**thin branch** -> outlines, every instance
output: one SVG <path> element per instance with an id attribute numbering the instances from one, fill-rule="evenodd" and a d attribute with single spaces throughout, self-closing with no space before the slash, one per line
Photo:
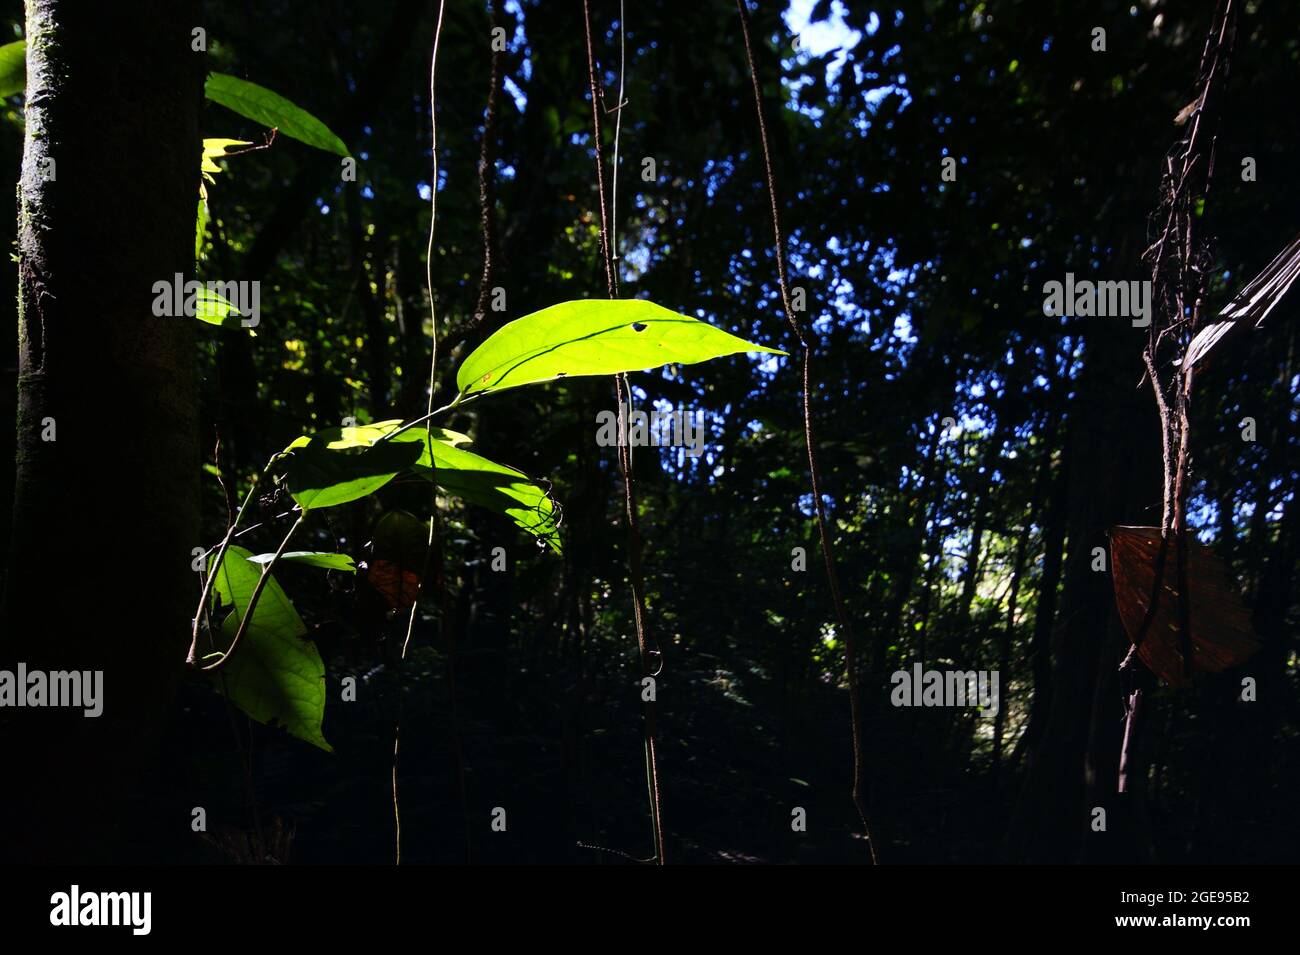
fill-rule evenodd
<path id="1" fill-rule="evenodd" d="M 248 602 L 248 606 L 242 612 L 237 631 L 228 649 L 216 660 L 199 668 L 206 672 L 221 670 L 229 662 L 246 633 L 254 616 L 255 609 L 266 585 L 270 580 L 273 568 L 283 554 L 289 542 L 306 518 L 305 510 L 299 516 L 286 534 L 270 561 L 265 564 Z M 217 560 L 213 566 L 219 571 L 223 561 Z"/>
<path id="2" fill-rule="evenodd" d="M 187 663 L 194 666 L 196 658 L 199 624 L 206 611 L 212 588 L 218 570 L 221 566 L 240 520 L 255 494 L 262 476 L 260 473 L 254 480 L 245 499 L 238 512 L 228 526 L 226 534 L 219 547 L 217 555 L 208 570 L 198 606 L 192 622 L 192 641 L 187 656 Z"/>
<path id="3" fill-rule="evenodd" d="M 620 66 L 619 71 L 618 105 L 614 108 L 615 114 L 615 129 L 613 145 L 610 217 L 612 222 L 617 223 L 617 190 L 620 150 L 620 142 L 623 108 L 627 103 L 624 97 L 625 73 L 625 36 L 624 21 L 625 17 L 624 0 L 619 1 Z M 615 228 L 611 241 L 612 261 L 616 262 L 620 260 L 617 229 Z"/>

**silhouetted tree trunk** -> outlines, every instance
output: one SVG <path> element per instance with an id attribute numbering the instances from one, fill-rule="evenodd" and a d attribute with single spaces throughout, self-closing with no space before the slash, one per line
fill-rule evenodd
<path id="1" fill-rule="evenodd" d="M 1042 521 L 1043 531 L 1043 561 L 1037 591 L 1034 626 L 1030 651 L 1033 685 L 1027 728 L 1016 748 L 1033 747 L 1040 736 L 1051 703 L 1052 689 L 1052 666 L 1051 645 L 1057 606 L 1064 550 L 1070 462 L 1070 439 L 1068 433 L 1056 464 Z"/>
<path id="2" fill-rule="evenodd" d="M 942 428 L 935 426 L 921 475 L 920 488 L 924 498 L 914 517 L 912 525 L 907 528 L 906 546 L 902 548 L 893 574 L 894 584 L 882 625 L 877 629 L 873 644 L 871 664 L 874 673 L 879 674 L 886 672 L 886 648 L 891 643 L 901 643 L 902 635 L 900 631 L 903 611 L 911 597 L 922 551 L 928 535 L 928 523 L 938 504 L 942 482 L 935 474 L 942 432 Z"/>
<path id="3" fill-rule="evenodd" d="M 958 637 L 964 636 L 970 625 L 972 609 L 979 575 L 979 566 L 983 544 L 987 509 L 990 503 L 986 489 L 974 502 L 975 509 L 970 541 L 962 573 L 960 590 L 956 616 Z"/>
<path id="4" fill-rule="evenodd" d="M 972 531 L 968 554 L 962 575 L 962 583 L 957 606 L 957 632 L 960 638 L 970 628 L 972 609 L 979 580 L 979 568 L 983 547 L 983 538 L 987 527 L 989 512 L 992 507 L 994 492 L 993 473 L 1002 461 L 1002 450 L 1008 431 L 1005 410 L 1000 402 L 995 408 L 996 422 L 987 452 L 982 455 L 985 470 L 977 495 L 972 496 Z M 1012 386 L 1008 381 L 1007 388 L 1009 393 Z"/>
<path id="5" fill-rule="evenodd" d="M 3 845 L 24 860 L 106 858 L 130 838 L 127 799 L 146 800 L 152 791 L 139 777 L 153 753 L 182 671 L 197 590 L 190 560 L 197 540 L 197 446 L 194 318 L 153 315 L 153 283 L 193 272 L 204 55 L 191 49 L 198 5 L 190 0 L 145 0 L 127 5 L 28 0 L 26 141 L 19 197 L 20 363 L 14 534 L 5 594 L 0 661 L 42 670 L 103 670 L 103 715 L 86 719 L 80 709 L 10 709 L 17 751 L 5 763 L 20 802 Z M 186 812 L 173 805 L 179 836 Z"/>
<path id="6" fill-rule="evenodd" d="M 1092 570 L 1094 547 L 1108 548 L 1104 532 L 1114 524 L 1150 522 L 1150 507 L 1160 499 L 1158 418 L 1145 395 L 1132 386 L 1138 379 L 1138 364 L 1131 339 L 1107 329 L 1091 336 L 1071 415 L 1071 447 L 1088 451 L 1071 455 L 1067 554 L 1060 626 L 1055 633 L 1052 703 L 1041 738 L 1033 749 L 1007 842 L 1011 861 L 1058 863 L 1077 860 L 1086 834 L 1107 838 L 1105 833 L 1090 833 L 1087 768 L 1097 681 L 1102 654 L 1113 645 L 1109 627 L 1115 612 L 1110 574 Z M 1113 705 L 1118 726 L 1120 701 L 1116 692 Z M 1120 660 L 1107 658 L 1104 664 L 1113 670 Z"/>

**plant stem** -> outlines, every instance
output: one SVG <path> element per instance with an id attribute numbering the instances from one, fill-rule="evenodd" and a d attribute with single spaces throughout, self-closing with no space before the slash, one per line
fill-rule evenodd
<path id="1" fill-rule="evenodd" d="M 422 416 L 404 424 L 380 438 L 375 442 L 390 440 L 394 437 L 430 420 L 440 414 L 453 410 L 461 404 L 469 402 L 488 392 L 483 392 L 467 398 L 460 392 L 451 403 L 431 411 Z"/>
<path id="2" fill-rule="evenodd" d="M 264 566 L 249 600 L 248 606 L 242 613 L 238 629 L 229 647 L 215 662 L 199 668 L 207 672 L 219 670 L 228 662 L 248 629 L 257 604 L 275 565 L 283 554 L 290 540 L 306 518 L 307 511 L 303 510 L 300 514 L 283 539 L 271 560 Z"/>
<path id="3" fill-rule="evenodd" d="M 216 574 L 222 563 L 239 523 L 246 509 L 251 502 L 264 473 L 255 477 L 247 495 L 229 526 L 206 577 L 199 604 L 193 619 L 192 632 L 192 641 L 187 657 L 187 664 L 194 665 L 197 646 L 199 623 L 207 607 Z"/>

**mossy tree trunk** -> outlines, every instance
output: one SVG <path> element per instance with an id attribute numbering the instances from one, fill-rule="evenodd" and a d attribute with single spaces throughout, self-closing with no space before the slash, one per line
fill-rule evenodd
<path id="1" fill-rule="evenodd" d="M 87 719 L 80 710 L 0 709 L 0 741 L 11 781 L 0 799 L 17 801 L 5 849 L 31 861 L 113 858 L 130 840 L 129 814 L 154 796 L 146 776 L 182 672 L 196 588 L 191 551 L 198 541 L 198 449 L 194 319 L 153 315 L 154 282 L 193 274 L 204 53 L 196 50 L 192 31 L 202 26 L 195 0 L 140 0 L 124 5 L 51 0 L 27 0 L 26 138 L 19 192 L 19 370 L 15 498 L 0 640 L 0 666 L 103 672 L 103 714 Z M 176 825 L 188 836 L 188 808 L 175 806 Z M 105 843 L 106 832 L 117 833 L 121 846 Z"/>

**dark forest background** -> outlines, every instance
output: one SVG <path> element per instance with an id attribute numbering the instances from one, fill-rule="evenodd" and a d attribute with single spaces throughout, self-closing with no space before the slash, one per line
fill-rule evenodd
<path id="1" fill-rule="evenodd" d="M 794 286 L 805 288 L 817 362 L 812 400 L 823 484 L 847 607 L 859 633 L 868 810 L 882 863 L 1061 862 L 1293 862 L 1300 858 L 1299 778 L 1297 413 L 1299 298 L 1286 299 L 1262 328 L 1231 341 L 1197 383 L 1190 522 L 1237 579 L 1263 647 L 1246 666 L 1149 696 L 1144 806 L 1114 795 L 1124 711 L 1116 667 L 1127 646 L 1108 575 L 1090 566 L 1111 525 L 1160 523 L 1160 424 L 1140 367 L 1144 334 L 1121 319 L 1044 317 L 1042 285 L 1067 273 L 1138 280 L 1160 176 L 1193 85 L 1212 8 L 1210 2 L 831 2 L 761 3 L 751 16 Z M 479 453 L 550 481 L 563 510 L 564 557 L 545 551 L 501 517 L 451 501 L 443 514 L 443 575 L 428 593 L 406 664 L 396 661 L 406 627 L 356 582 L 290 566 L 279 573 L 327 662 L 329 754 L 236 715 L 201 677 L 186 677 L 164 714 L 156 767 L 133 778 L 123 824 L 100 820 L 122 857 L 186 861 L 385 862 L 392 860 L 391 727 L 401 713 L 403 862 L 611 862 L 650 854 L 637 664 L 617 459 L 595 443 L 596 412 L 614 407 L 608 379 L 581 379 L 510 392 L 460 410 L 445 424 L 474 436 Z M 423 0 L 205 2 L 209 66 L 281 92 L 328 123 L 358 158 L 356 183 L 340 183 L 338 159 L 281 136 L 269 149 L 229 159 L 209 193 L 214 222 L 197 276 L 263 282 L 258 329 L 197 328 L 200 545 L 220 540 L 228 512 L 212 459 L 242 489 L 270 455 L 315 429 L 424 413 L 429 346 L 424 274 L 430 183 L 428 62 L 436 3 Z M 638 399 L 705 411 L 709 445 L 699 460 L 654 448 L 636 451 L 650 633 L 663 652 L 657 700 L 668 862 L 865 862 L 849 792 L 851 752 L 842 642 L 820 562 L 805 453 L 798 361 L 743 356 L 632 377 Z M 604 295 L 581 2 L 519 0 L 496 11 L 508 35 L 486 156 L 491 278 L 509 304 L 475 324 L 486 246 L 479 166 L 492 63 L 487 4 L 448 2 L 438 69 L 439 190 L 434 275 L 442 384 L 483 335 L 507 321 L 560 301 Z M 795 354 L 797 344 L 783 318 L 749 77 L 734 3 L 630 3 L 616 217 L 623 290 Z M 1215 253 L 1215 307 L 1295 237 L 1300 206 L 1300 8 L 1288 0 L 1245 3 L 1218 133 L 1218 168 L 1203 219 Z M 889 705 L 889 674 L 914 665 L 1001 671 L 1002 715 Z M 428 513 L 428 486 L 399 483 L 309 525 L 300 547 L 360 555 L 384 509 Z M 120 498 L 120 536 L 68 557 L 67 574 L 102 561 L 148 562 L 131 540 L 155 515 Z M 618 3 L 591 6 L 608 105 L 617 92 Z M 17 182 L 22 153 L 22 100 L 10 98 L 0 130 L 0 181 Z M 260 141 L 265 130 L 211 103 L 200 117 L 201 134 Z M 129 601 L 77 608 L 105 639 L 127 639 Z M 12 417 L 17 358 L 7 345 L 0 401 Z M 106 428 L 118 427 L 112 394 L 86 394 Z M 0 28 L 21 39 L 22 9 L 8 2 Z M 16 271 L 0 269 L 0 303 L 17 301 Z M 207 808 L 207 839 L 190 831 L 191 807 Z M 1258 702 L 1239 702 L 1242 676 L 1258 680 Z M 1109 809 L 1108 832 L 1089 830 L 1095 806 Z M 338 686 L 358 676 L 358 701 L 341 702 Z M 791 808 L 807 809 L 807 832 L 791 831 Z M 507 809 L 507 832 L 491 831 L 492 808 Z M 957 158 L 956 181 L 940 179 L 944 156 Z M 1257 181 L 1241 180 L 1242 158 L 1257 160 Z M 508 571 L 490 569 L 494 547 L 506 549 Z M 1104 54 L 1089 46 L 1096 26 L 1108 33 Z M 794 547 L 807 549 L 807 571 L 792 570 Z M 1242 440 L 1242 418 L 1256 419 L 1257 440 Z M 245 545 L 274 551 L 276 531 Z"/>

